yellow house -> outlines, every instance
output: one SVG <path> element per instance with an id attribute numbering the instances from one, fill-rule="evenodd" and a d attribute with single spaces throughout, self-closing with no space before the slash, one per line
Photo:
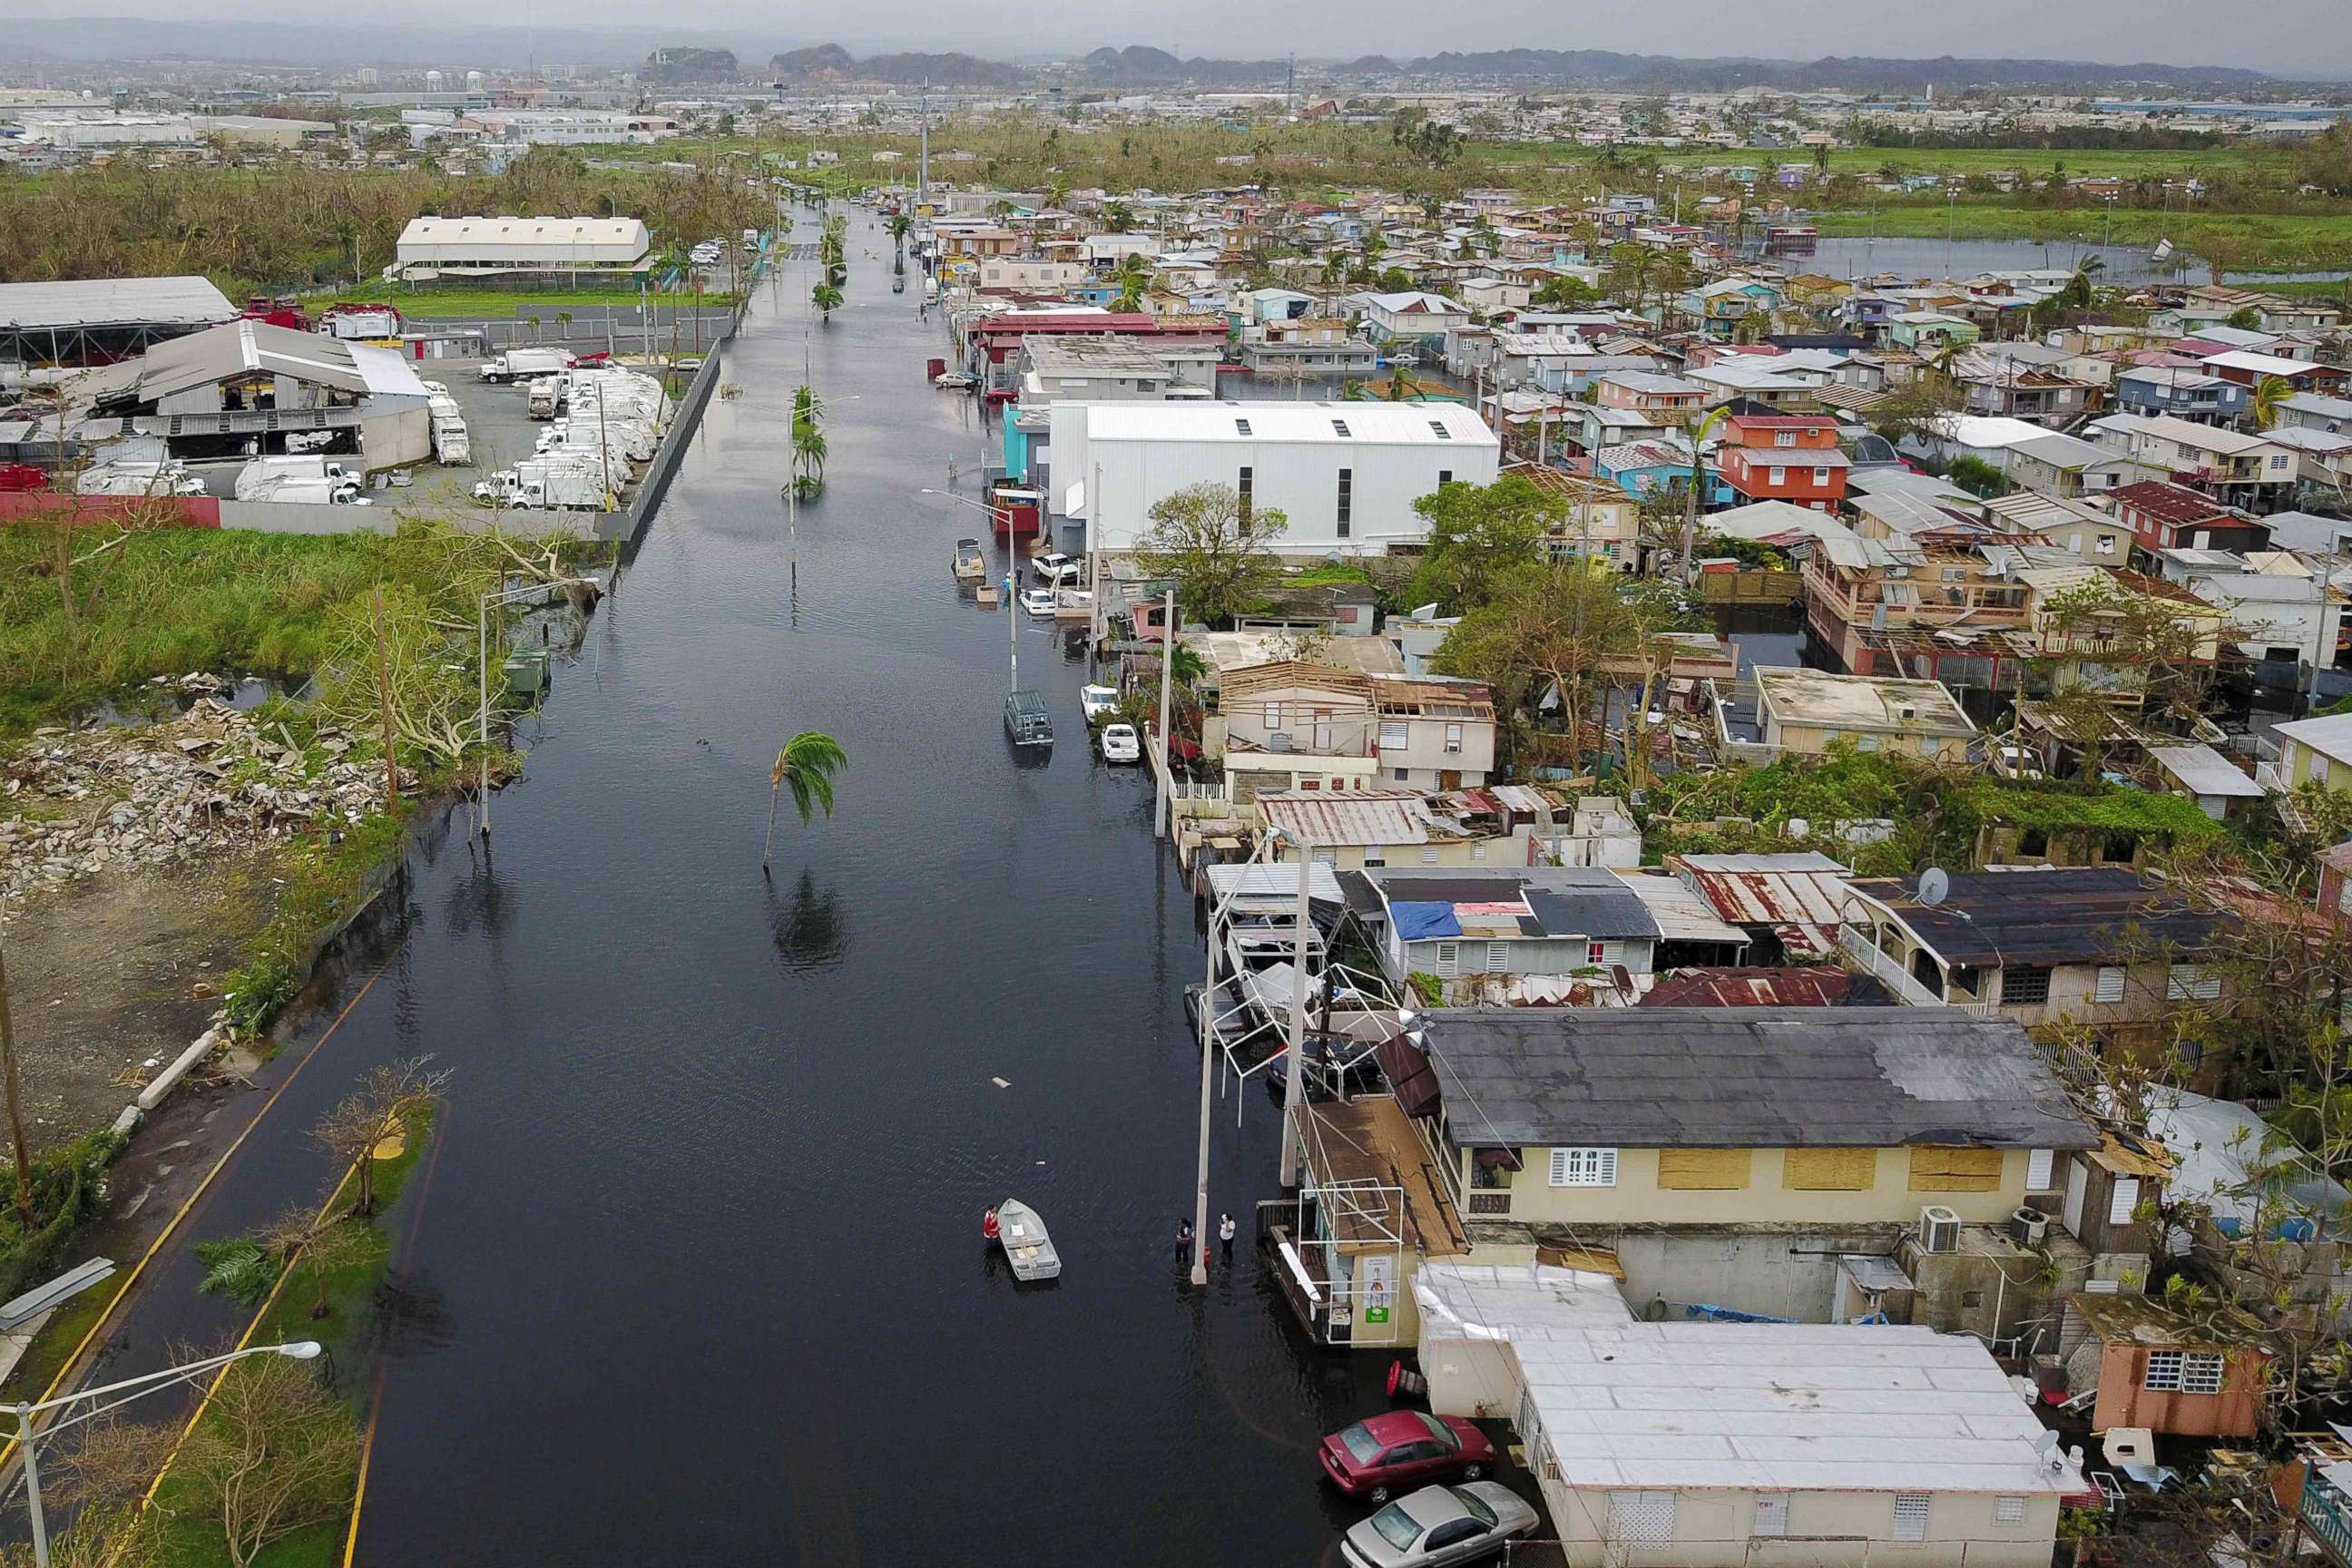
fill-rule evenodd
<path id="1" fill-rule="evenodd" d="M 1885 752 L 1952 765 L 1969 766 L 1969 745 L 1978 731 L 1948 689 L 1935 680 L 1835 674 L 1805 668 L 1763 668 L 1753 671 L 1759 693 L 1759 717 L 1764 744 L 1779 754 L 1822 755 L 1834 741 L 1851 741 L 1862 752 Z"/>
<path id="2" fill-rule="evenodd" d="M 2032 1196 L 2054 1205 L 2064 1152 L 2094 1146 L 2096 1140 L 2017 1022 L 1962 1008 L 1852 1007 L 1438 1009 L 1418 1015 L 1412 1037 L 1426 1058 L 1389 1062 L 1396 1097 L 1417 1121 L 1484 1258 L 1525 1258 L 1547 1245 L 1615 1248 L 1633 1300 L 1652 1296 L 1818 1321 L 1832 1312 L 1833 1268 L 1790 1262 L 1790 1252 L 1882 1252 L 1925 1225 L 2000 1226 Z M 1767 1237 L 1737 1272 L 1709 1271 L 1743 1237 Z"/>
<path id="3" fill-rule="evenodd" d="M 2281 749 L 2269 783 L 2289 791 L 2314 781 L 2333 791 L 2352 792 L 2352 713 L 2302 720 L 2277 726 L 2273 732 Z"/>

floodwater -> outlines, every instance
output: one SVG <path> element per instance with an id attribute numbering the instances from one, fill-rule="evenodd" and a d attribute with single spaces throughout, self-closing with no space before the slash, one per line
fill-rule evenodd
<path id="1" fill-rule="evenodd" d="M 560 670 L 522 781 L 498 795 L 490 853 L 455 830 L 420 853 L 389 963 L 313 1064 L 272 1139 L 289 1163 L 305 1120 L 364 1063 L 426 1050 L 456 1073 L 430 1168 L 419 1168 L 384 1336 L 383 1405 L 358 1549 L 361 1563 L 809 1564 L 1318 1562 L 1356 1517 L 1317 1486 L 1315 1438 L 1377 1405 L 1386 1358 L 1307 1350 L 1248 1257 L 1249 1205 L 1274 1191 L 1276 1112 L 1257 1089 L 1217 1106 L 1212 1207 L 1243 1218 L 1235 1271 L 1188 1289 L 1173 1237 L 1192 1205 L 1199 1064 L 1180 997 L 1202 964 L 1191 900 L 1150 835 L 1149 775 L 1092 759 L 1078 712 L 1082 662 L 1044 626 L 1017 624 L 1022 683 L 1045 691 L 1061 740 L 1048 757 L 1015 756 L 1002 731 L 1009 616 L 978 610 L 950 582 L 951 548 L 980 514 L 919 492 L 958 463 L 968 496 L 982 439 L 971 400 L 925 384 L 940 327 L 887 288 L 888 241 L 862 212 L 851 216 L 849 305 L 804 330 L 808 263 L 789 264 L 736 342 L 692 452 L 579 658 Z M 835 816 L 802 826 L 785 803 L 771 879 L 759 864 L 772 758 L 795 731 L 830 732 L 849 754 Z M 979 1233 L 982 1209 L 1015 1194 L 1047 1218 L 1066 1263 L 1056 1287 L 1016 1289 Z M 787 535 L 785 425 L 805 355 L 826 408 L 827 489 Z M 222 1234 L 252 1197 L 219 1200 L 193 1233 Z"/>
<path id="2" fill-rule="evenodd" d="M 2148 247 L 2103 246 L 2090 238 L 2069 240 L 1956 240 L 1950 244 L 1935 237 L 1864 237 L 1821 238 L 1812 257 L 1781 258 L 1779 264 L 1790 270 L 1847 279 L 1889 273 L 1904 279 L 1966 278 L 1988 271 L 2076 268 L 2086 256 L 2097 256 L 2106 263 L 2099 280 L 2107 284 L 2161 282 L 2200 284 L 2210 280 L 2209 265 L 2179 249 L 2163 263 L 2152 263 Z M 2229 280 L 2233 284 L 2255 289 L 2264 283 L 2336 278 L 2341 272 L 2310 273 L 2231 273 Z"/>

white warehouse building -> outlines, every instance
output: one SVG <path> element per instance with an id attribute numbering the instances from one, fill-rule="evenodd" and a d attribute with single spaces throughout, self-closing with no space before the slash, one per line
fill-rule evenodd
<path id="1" fill-rule="evenodd" d="M 635 218 L 503 216 L 419 217 L 410 220 L 397 241 L 395 263 L 386 271 L 387 279 L 425 281 L 442 277 L 499 277 L 519 274 L 636 274 L 650 266 L 651 237 L 644 221 Z"/>
<path id="2" fill-rule="evenodd" d="M 1255 402 L 1058 404 L 1052 408 L 1046 454 L 1055 511 L 1086 523 L 1087 547 L 1117 552 L 1131 549 L 1150 528 L 1150 509 L 1174 492 L 1207 481 L 1233 487 L 1255 508 L 1281 510 L 1288 524 L 1274 546 L 1284 556 L 1377 555 L 1425 540 L 1428 527 L 1412 504 L 1450 480 L 1483 486 L 1495 482 L 1500 462 L 1500 441 L 1470 409 L 1452 403 Z"/>

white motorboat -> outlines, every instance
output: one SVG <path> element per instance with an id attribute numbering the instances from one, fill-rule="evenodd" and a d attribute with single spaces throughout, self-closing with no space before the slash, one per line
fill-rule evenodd
<path id="1" fill-rule="evenodd" d="M 1062 1265 L 1044 1222 L 1033 1209 L 1016 1200 L 1007 1198 L 996 1209 L 1000 1240 L 1017 1280 L 1035 1281 L 1058 1278 Z"/>

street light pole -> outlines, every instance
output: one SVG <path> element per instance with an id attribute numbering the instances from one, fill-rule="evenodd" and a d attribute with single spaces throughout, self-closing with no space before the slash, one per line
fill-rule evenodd
<path id="1" fill-rule="evenodd" d="M 479 834 L 487 840 L 490 830 L 490 792 L 488 777 L 489 719 L 488 662 L 488 609 L 494 605 L 502 605 L 562 587 L 590 585 L 590 580 L 574 578 L 534 584 L 479 595 L 478 609 L 478 742 L 481 751 L 479 775 L 480 812 Z"/>
<path id="2" fill-rule="evenodd" d="M 1160 753 L 1155 772 L 1157 796 L 1155 810 L 1155 837 L 1166 837 L 1171 812 L 1169 749 L 1171 717 L 1172 658 L 1175 637 L 1175 595 L 1172 587 L 1165 592 L 1160 630 L 1163 646 L 1162 679 L 1160 684 L 1158 744 Z"/>
<path id="3" fill-rule="evenodd" d="M 17 1417 L 16 1441 L 22 1453 L 36 1568 L 50 1568 L 49 1544 L 39 1488 L 34 1416 L 43 1412 L 120 1394 L 121 1398 L 49 1426 L 51 1434 L 88 1420 L 171 1384 L 192 1380 L 196 1375 L 252 1356 L 276 1354 L 300 1361 L 313 1360 L 324 1352 L 319 1342 L 307 1341 L 252 1347 L 45 1401 L 21 1402 L 1 1406 Z"/>

